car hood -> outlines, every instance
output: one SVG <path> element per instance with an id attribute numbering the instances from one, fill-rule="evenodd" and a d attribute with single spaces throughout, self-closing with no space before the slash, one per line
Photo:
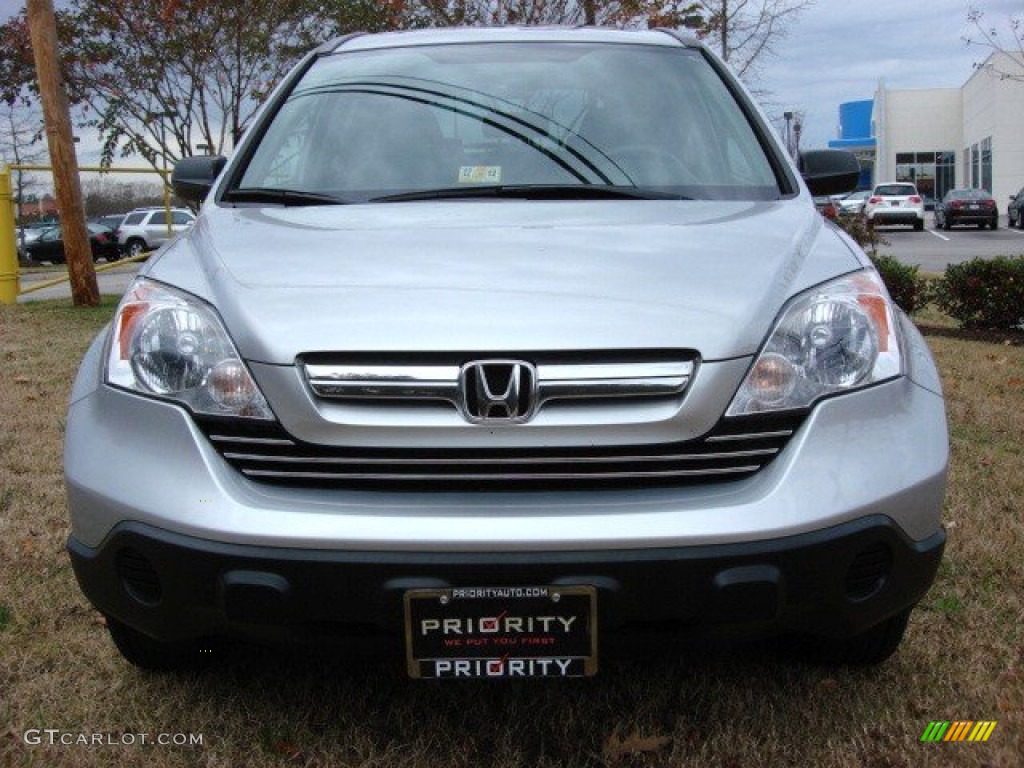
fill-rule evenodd
<path id="1" fill-rule="evenodd" d="M 860 266 L 853 252 L 822 220 L 806 197 L 786 201 L 759 203 L 651 201 L 552 202 L 508 201 L 401 203 L 331 207 L 206 207 L 195 228 L 148 264 L 147 274 L 193 292 L 215 304 L 245 359 L 288 366 L 302 353 L 320 351 L 523 353 L 556 350 L 695 349 L 706 361 L 749 355 L 758 349 L 783 303 L 799 290 Z"/>

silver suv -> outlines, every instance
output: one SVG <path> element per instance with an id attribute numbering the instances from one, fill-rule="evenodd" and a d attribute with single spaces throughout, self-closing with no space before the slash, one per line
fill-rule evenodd
<path id="1" fill-rule="evenodd" d="M 68 548 L 80 584 L 126 659 L 145 668 L 169 668 L 208 659 L 220 638 L 343 642 L 355 635 L 376 637 L 415 678 L 594 675 L 606 640 L 655 627 L 684 633 L 804 636 L 838 662 L 879 662 L 896 650 L 912 610 L 934 578 L 946 538 L 940 521 L 949 448 L 939 377 L 920 334 L 894 304 L 863 251 L 815 212 L 811 197 L 851 190 L 860 170 L 847 152 L 807 152 L 796 167 L 743 87 L 702 43 L 665 31 L 474 29 L 355 36 L 335 41 L 305 57 L 274 93 L 232 158 L 188 158 L 174 169 L 176 193 L 203 202 L 197 225 L 148 262 L 82 363 L 67 419 L 65 467 L 72 526 Z"/>
<path id="2" fill-rule="evenodd" d="M 174 208 L 169 210 L 161 207 L 135 209 L 126 215 L 118 228 L 118 243 L 125 254 L 133 257 L 160 247 L 171 238 L 188 230 L 195 221 L 195 215 L 186 209 Z"/>

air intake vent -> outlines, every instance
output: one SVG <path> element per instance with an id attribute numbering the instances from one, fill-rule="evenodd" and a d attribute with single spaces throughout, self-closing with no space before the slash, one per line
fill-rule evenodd
<path id="1" fill-rule="evenodd" d="M 879 592 L 884 585 L 890 573 L 893 562 L 892 553 L 888 546 L 883 543 L 879 542 L 864 549 L 856 556 L 847 573 L 845 581 L 846 594 L 849 599 L 855 601 L 861 601 L 873 596 Z"/>
<path id="2" fill-rule="evenodd" d="M 162 596 L 162 587 L 159 577 L 151 563 L 147 558 L 133 548 L 123 548 L 117 552 L 115 563 L 116 572 L 129 595 L 140 602 L 152 605 L 158 603 Z"/>
<path id="3" fill-rule="evenodd" d="M 775 458 L 798 428 L 804 415 L 727 419 L 700 439 L 676 443 L 626 446 L 493 449 L 411 449 L 339 447 L 310 444 L 295 439 L 279 425 L 237 420 L 204 418 L 198 423 L 223 458 L 250 480 L 314 487 L 337 487 L 388 490 L 524 490 L 651 485 L 676 485 L 737 480 L 751 476 Z"/>

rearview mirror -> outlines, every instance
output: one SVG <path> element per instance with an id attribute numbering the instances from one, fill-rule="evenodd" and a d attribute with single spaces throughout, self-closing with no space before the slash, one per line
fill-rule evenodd
<path id="1" fill-rule="evenodd" d="M 846 150 L 808 150 L 800 153 L 798 159 L 798 167 L 812 196 L 834 195 L 852 191 L 857 187 L 860 174 L 860 166 L 856 156 Z"/>
<path id="2" fill-rule="evenodd" d="M 196 156 L 182 159 L 174 165 L 171 183 L 176 196 L 192 202 L 201 203 L 208 195 L 215 181 L 226 163 L 226 158 L 222 156 Z"/>

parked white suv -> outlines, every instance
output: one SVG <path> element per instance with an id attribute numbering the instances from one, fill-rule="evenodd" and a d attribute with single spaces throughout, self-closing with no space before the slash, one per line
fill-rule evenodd
<path id="1" fill-rule="evenodd" d="M 864 214 L 872 224 L 910 224 L 918 231 L 924 230 L 925 208 L 924 201 L 914 184 L 903 182 L 882 183 L 875 187 L 864 208 Z"/>
<path id="2" fill-rule="evenodd" d="M 189 229 L 195 221 L 195 215 L 186 209 L 178 208 L 166 209 L 162 207 L 135 209 L 125 217 L 118 230 L 118 243 L 124 253 L 129 256 L 136 256 L 159 247 L 169 240 L 167 219 L 169 215 L 171 236 L 175 236 Z"/>

